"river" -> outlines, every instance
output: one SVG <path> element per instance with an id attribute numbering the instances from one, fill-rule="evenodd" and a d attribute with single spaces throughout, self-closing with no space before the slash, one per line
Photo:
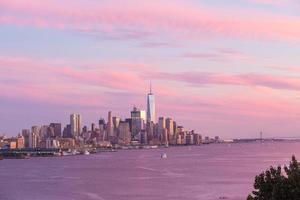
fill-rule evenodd
<path id="1" fill-rule="evenodd" d="M 115 152 L 108 152 L 90 155 L 38 158 L 33 158 L 21 160 L 0 160 L 0 200 L 216 200 L 223 196 L 229 200 L 244 200 L 251 191 L 255 176 L 272 165 L 279 165 L 288 164 L 293 154 L 300 159 L 300 142 L 268 142 L 262 143 L 216 144 L 199 146 L 175 147 L 158 149 L 130 150 L 122 150 Z M 167 154 L 167 159 L 161 159 L 162 152 Z"/>

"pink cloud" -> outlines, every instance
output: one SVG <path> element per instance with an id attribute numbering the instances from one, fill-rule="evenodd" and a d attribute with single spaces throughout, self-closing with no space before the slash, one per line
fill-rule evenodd
<path id="1" fill-rule="evenodd" d="M 274 89 L 296 90 L 300 90 L 300 79 L 297 77 L 288 77 L 276 76 L 261 74 L 238 74 L 234 75 L 230 74 L 214 73 L 190 72 L 176 73 L 178 74 L 172 73 L 167 73 L 161 72 L 163 73 L 153 73 L 145 76 L 151 76 L 149 77 L 155 79 L 170 80 L 184 82 L 190 85 L 196 86 L 215 85 L 234 85 L 239 86 L 260 87 L 264 87 Z"/>
<path id="2" fill-rule="evenodd" d="M 74 65 L 66 62 L 38 61 L 30 58 L 6 57 L 0 57 L 0 80 L 1 96 L 7 96 L 25 98 L 47 102 L 60 102 L 66 104 L 71 103 L 84 105 L 86 102 L 90 105 L 96 105 L 100 95 L 106 92 L 129 93 L 139 96 L 144 96 L 148 89 L 149 80 L 157 80 L 155 89 L 156 93 L 162 96 L 167 96 L 174 99 L 178 99 L 182 95 L 178 91 L 210 85 L 221 86 L 227 85 L 228 87 L 241 86 L 247 87 L 251 90 L 266 93 L 256 88 L 268 88 L 274 90 L 287 90 L 296 91 L 300 90 L 300 80 L 296 77 L 290 77 L 255 74 L 231 74 L 194 72 L 168 73 L 144 64 L 139 63 L 117 62 L 115 61 L 110 64 L 87 64 L 81 63 Z M 174 81 L 185 84 L 178 87 L 170 86 L 165 83 L 169 81 Z M 109 99 L 104 95 L 100 99 L 109 103 Z"/>
<path id="3" fill-rule="evenodd" d="M 219 48 L 221 49 L 217 49 L 213 52 L 208 52 L 202 53 L 204 52 L 198 53 L 186 53 L 182 55 L 182 57 L 190 59 L 201 59 L 218 62 L 225 62 L 245 60 L 250 60 L 250 56 L 247 55 L 239 51 L 233 50 L 234 49 Z"/>
<path id="4" fill-rule="evenodd" d="M 295 3 L 295 1 L 291 0 L 248 0 L 249 2 L 257 4 L 262 4 L 266 5 L 277 6 L 275 7 L 282 6 L 280 7 L 290 5 L 291 3 Z"/>
<path id="5" fill-rule="evenodd" d="M 0 98 L 7 98 L 46 104 L 45 111 L 48 105 L 60 106 L 64 109 L 69 106 L 78 107 L 85 113 L 87 109 L 95 116 L 99 117 L 98 112 L 104 113 L 108 110 L 98 110 L 100 109 L 112 109 L 123 116 L 128 116 L 128 111 L 134 103 L 143 109 L 145 105 L 145 97 L 148 87 L 148 78 L 155 80 L 155 93 L 157 97 L 157 108 L 159 116 L 171 116 L 180 124 L 188 128 L 193 128 L 199 131 L 203 130 L 209 133 L 228 135 L 232 132 L 242 132 L 245 126 L 250 127 L 249 131 L 259 131 L 264 127 L 276 131 L 276 122 L 288 122 L 293 127 L 298 127 L 298 118 L 300 111 L 297 100 L 286 97 L 281 89 L 299 90 L 299 81 L 292 77 L 277 77 L 262 75 L 246 75 L 212 74 L 195 72 L 172 74 L 161 72 L 158 68 L 149 69 L 147 64 L 122 62 L 115 61 L 108 67 L 102 64 L 91 64 L 79 63 L 75 65 L 65 62 L 38 60 L 30 58 L 6 57 L 0 57 Z M 229 86 L 221 94 L 216 89 L 211 96 L 202 92 L 203 85 Z M 235 86 L 247 86 L 242 90 L 235 91 Z M 168 81 L 177 81 L 177 84 L 168 85 Z M 151 77 L 145 77 L 152 69 L 153 73 Z M 198 92 L 189 92 L 196 88 Z M 119 63 L 114 67 L 113 63 Z"/>
<path id="6" fill-rule="evenodd" d="M 285 67 L 273 65 L 274 66 L 268 66 L 268 68 L 276 70 L 290 72 L 295 73 L 299 73 L 300 71 L 300 67 Z"/>
<path id="7" fill-rule="evenodd" d="M 104 94 L 108 91 L 121 92 L 119 93 L 129 92 L 138 96 L 143 95 L 147 92 L 149 86 L 149 82 L 141 77 L 139 73 L 144 73 L 148 72 L 147 65 L 124 62 L 124 65 L 119 62 L 113 62 L 107 65 L 103 64 L 87 64 L 86 69 L 84 64 L 80 67 L 77 65 L 70 65 L 66 66 L 65 62 L 38 61 L 30 58 L 20 57 L 0 57 L 0 85 L 1 92 L 0 96 L 15 98 L 28 99 L 51 103 L 73 104 L 88 105 L 99 105 L 100 102 L 109 104 L 110 99 Z M 176 93 L 175 91 L 163 85 L 161 85 L 156 88 L 157 93 L 170 96 Z"/>
<path id="8" fill-rule="evenodd" d="M 0 19 L 0 23 L 5 24 L 25 25 L 70 30 L 75 30 L 95 35 L 102 35 L 113 38 L 136 38 L 147 37 L 153 35 L 167 34 L 177 38 L 191 39 L 200 38 L 205 35 L 212 37 L 228 37 L 254 39 L 281 40 L 299 41 L 300 29 L 300 23 L 298 17 L 291 17 L 280 15 L 243 10 L 236 10 L 230 13 L 224 10 L 209 7 L 197 6 L 188 3 L 170 2 L 147 1 L 142 3 L 135 1 L 124 1 L 120 4 L 112 3 L 109 1 L 93 2 L 64 0 L 63 2 L 53 1 L 48 0 L 44 1 L 31 0 L 29 1 L 14 0 L 10 1 L 0 1 L 0 6 L 1 12 Z"/>

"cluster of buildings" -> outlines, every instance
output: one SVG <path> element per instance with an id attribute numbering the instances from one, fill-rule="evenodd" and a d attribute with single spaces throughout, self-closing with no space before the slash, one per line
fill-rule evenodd
<path id="1" fill-rule="evenodd" d="M 20 149 L 25 148 L 49 148 L 72 149 L 87 146 L 98 148 L 103 147 L 134 146 L 149 145 L 198 145 L 204 143 L 219 142 L 220 139 L 217 137 L 213 139 L 207 137 L 202 140 L 202 136 L 194 131 L 186 131 L 183 126 L 178 125 L 176 121 L 169 117 L 162 117 L 156 118 L 155 103 L 155 97 L 150 87 L 150 91 L 147 96 L 147 110 L 145 111 L 134 107 L 130 113 L 130 117 L 125 119 L 115 116 L 109 110 L 107 119 L 102 118 L 96 123 L 92 123 L 90 127 L 83 126 L 81 114 L 70 114 L 70 123 L 63 128 L 61 123 L 52 123 L 48 125 L 38 126 L 32 126 L 31 129 L 23 129 L 21 133 L 16 137 L 10 138 L 0 137 L 0 148 Z"/>

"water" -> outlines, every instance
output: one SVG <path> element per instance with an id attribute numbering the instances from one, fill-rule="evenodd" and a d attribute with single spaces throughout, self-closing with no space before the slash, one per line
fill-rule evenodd
<path id="1" fill-rule="evenodd" d="M 255 176 L 271 165 L 287 164 L 294 153 L 300 160 L 300 143 L 294 142 L 275 142 L 277 143 L 254 144 L 221 144 L 187 147 L 176 147 L 165 149 L 137 150 L 126 150 L 108 153 L 102 153 L 94 155 L 47 158 L 33 158 L 25 160 L 0 160 L 0 200 L 183 200 L 216 200 L 220 197 L 226 197 L 231 200 L 245 199 L 251 191 Z M 161 159 L 161 153 L 167 152 L 168 159 Z"/>

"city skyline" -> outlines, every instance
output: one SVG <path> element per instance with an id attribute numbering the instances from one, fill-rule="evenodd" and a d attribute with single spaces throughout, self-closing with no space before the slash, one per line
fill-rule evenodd
<path id="1" fill-rule="evenodd" d="M 130 125 L 130 132 L 133 140 L 138 139 L 133 136 L 138 135 L 144 130 L 146 134 L 148 130 L 147 128 L 148 124 L 157 124 L 161 129 L 158 128 L 158 134 L 161 135 L 167 134 L 173 136 L 176 131 L 171 131 L 164 133 L 164 129 L 171 130 L 173 129 L 173 121 L 171 117 L 156 117 L 156 110 L 155 95 L 152 89 L 152 83 L 150 80 L 149 90 L 146 101 L 147 101 L 145 110 L 140 109 L 135 105 L 133 105 L 132 111 L 128 112 L 130 115 L 121 117 L 115 113 L 113 117 L 112 111 L 108 111 L 107 124 L 105 124 L 105 119 L 102 115 L 97 119 L 93 121 L 87 122 L 83 122 L 83 118 L 82 114 L 75 113 L 69 114 L 69 121 L 64 123 L 59 122 L 58 120 L 54 120 L 51 122 L 45 122 L 42 124 L 32 124 L 26 127 L 24 127 L 16 134 L 0 133 L 4 136 L 8 137 L 17 138 L 22 135 L 29 135 L 32 137 L 37 137 L 34 135 L 47 135 L 47 137 L 71 138 L 75 138 L 79 136 L 85 132 L 92 131 L 101 130 L 100 126 L 103 122 L 104 128 L 107 132 L 107 136 L 106 140 L 110 140 L 109 137 L 114 137 L 115 131 L 114 129 L 129 119 L 132 120 Z M 49 130 L 49 127 L 53 127 L 53 136 L 48 135 L 52 130 Z M 94 122 L 99 120 L 99 128 Z M 194 130 L 188 128 L 187 131 L 192 131 L 194 134 Z M 181 126 L 182 131 L 187 127 Z M 30 137 L 29 141 L 35 141 Z M 29 142 L 29 146 L 37 146 L 31 144 Z M 161 120 L 164 120 L 163 124 L 161 124 Z M 133 125 L 135 124 L 141 124 L 139 125 Z M 58 129 L 60 133 L 58 135 Z M 175 125 L 177 123 L 174 121 Z"/>
<path id="2" fill-rule="evenodd" d="M 202 135 L 193 130 L 186 128 L 179 123 L 175 121 L 170 117 L 158 117 L 158 124 L 155 115 L 156 111 L 155 106 L 155 95 L 152 91 L 152 87 L 150 82 L 150 90 L 147 96 L 147 112 L 134 106 L 130 112 L 130 117 L 124 118 L 114 115 L 112 111 L 108 111 L 107 122 L 101 116 L 97 123 L 93 122 L 87 125 L 83 123 L 81 114 L 70 114 L 69 123 L 65 125 L 56 122 L 40 125 L 31 125 L 30 129 L 24 127 L 17 136 L 12 137 L 0 136 L 0 149 L 16 149 L 21 151 L 29 149 L 35 152 L 41 149 L 56 149 L 81 150 L 85 148 L 85 152 L 89 148 L 132 148 L 138 147 L 141 148 L 156 148 L 159 146 L 167 147 L 170 145 L 174 146 L 179 145 L 195 145 L 224 142 L 218 135 L 213 138 L 208 137 L 202 138 Z"/>
<path id="3" fill-rule="evenodd" d="M 12 136 L 18 134 L 22 128 L 34 124 L 45 124 L 58 121 L 67 124 L 71 113 L 81 113 L 85 125 L 97 121 L 100 116 L 106 117 L 109 109 L 124 119 L 133 106 L 147 110 L 145 95 L 151 79 L 156 96 L 156 120 L 161 116 L 173 116 L 184 126 L 210 136 L 218 135 L 224 138 L 255 138 L 263 131 L 265 137 L 282 136 L 299 136 L 300 102 L 299 84 L 300 76 L 299 40 L 300 30 L 300 3 L 294 0 L 185 0 L 144 2 L 132 0 L 117 1 L 49 0 L 40 1 L 36 0 L 13 0 L 0 2 L 0 132 Z"/>

